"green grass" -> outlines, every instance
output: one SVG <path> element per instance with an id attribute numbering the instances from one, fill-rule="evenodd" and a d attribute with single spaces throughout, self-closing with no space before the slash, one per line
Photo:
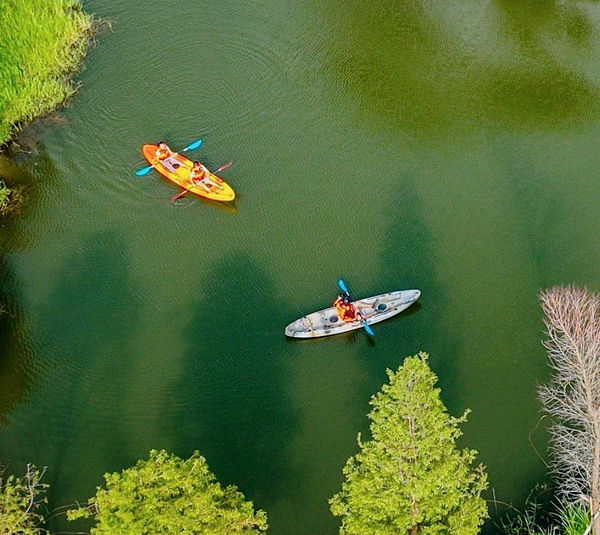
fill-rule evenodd
<path id="1" fill-rule="evenodd" d="M 501 523 L 500 528 L 505 535 L 584 535 L 591 520 L 589 508 L 586 504 L 574 504 L 554 503 L 554 512 L 544 512 L 542 506 L 538 501 L 537 488 L 528 498 L 523 511 L 505 518 Z"/>
<path id="2" fill-rule="evenodd" d="M 73 93 L 74 88 L 69 79 L 69 75 L 75 72 L 85 54 L 92 26 L 92 18 L 83 12 L 79 0 L 0 0 L 0 144 L 6 142 L 14 132 L 17 125 L 54 109 Z"/>
<path id="3" fill-rule="evenodd" d="M 583 535 L 585 532 L 591 520 L 589 508 L 583 505 L 576 505 L 570 504 L 561 508 L 558 514 L 560 521 L 563 535 Z"/>

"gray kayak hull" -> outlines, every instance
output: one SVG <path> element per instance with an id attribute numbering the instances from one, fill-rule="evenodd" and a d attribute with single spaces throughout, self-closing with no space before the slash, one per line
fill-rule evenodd
<path id="1" fill-rule="evenodd" d="M 335 308 L 331 307 L 303 317 L 289 324 L 285 329 L 286 336 L 294 338 L 314 338 L 334 335 L 362 328 L 364 323 L 360 320 L 346 323 L 339 317 Z M 421 294 L 420 290 L 404 290 L 379 295 L 359 300 L 353 302 L 369 325 L 376 324 L 400 313 L 417 301 Z"/>

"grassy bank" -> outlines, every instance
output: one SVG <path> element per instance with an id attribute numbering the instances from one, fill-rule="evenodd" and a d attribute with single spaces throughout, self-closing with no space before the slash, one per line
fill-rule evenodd
<path id="1" fill-rule="evenodd" d="M 85 53 L 92 26 L 92 18 L 83 12 L 79 0 L 0 0 L 0 145 L 8 140 L 15 131 L 16 125 L 54 109 L 73 93 L 74 89 L 69 77 L 77 68 Z"/>

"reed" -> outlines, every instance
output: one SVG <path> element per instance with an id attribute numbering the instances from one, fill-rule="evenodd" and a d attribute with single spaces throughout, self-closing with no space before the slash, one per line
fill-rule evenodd
<path id="1" fill-rule="evenodd" d="M 0 0 L 0 145 L 8 140 L 20 124 L 54 109 L 66 100 L 75 90 L 69 78 L 77 69 L 85 54 L 92 31 L 93 19 L 83 11 L 79 0 Z"/>

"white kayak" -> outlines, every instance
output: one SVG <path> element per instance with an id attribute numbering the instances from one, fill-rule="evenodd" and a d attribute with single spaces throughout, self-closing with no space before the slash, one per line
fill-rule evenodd
<path id="1" fill-rule="evenodd" d="M 285 330 L 286 336 L 297 338 L 313 338 L 327 336 L 355 330 L 363 327 L 363 321 L 359 319 L 352 322 L 344 322 L 339 316 L 335 308 L 332 307 L 307 315 L 289 324 Z M 378 323 L 398 314 L 412 305 L 421 295 L 420 290 L 402 290 L 383 294 L 352 302 L 369 325 Z"/>

